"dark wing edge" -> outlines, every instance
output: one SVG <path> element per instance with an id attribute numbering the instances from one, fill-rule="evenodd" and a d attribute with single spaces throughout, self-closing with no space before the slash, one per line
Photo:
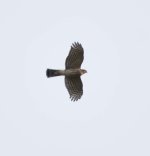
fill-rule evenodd
<path id="1" fill-rule="evenodd" d="M 67 89 L 70 96 L 71 101 L 76 101 L 80 99 L 82 97 L 83 93 L 83 86 L 82 81 L 80 77 L 67 77 L 66 75 L 65 80 L 65 85 Z"/>
<path id="2" fill-rule="evenodd" d="M 65 65 L 66 67 L 66 69 L 70 69 L 73 68 L 71 69 L 80 68 L 84 58 L 84 50 L 81 44 L 77 42 L 74 42 L 71 47 L 69 54 L 66 59 Z"/>

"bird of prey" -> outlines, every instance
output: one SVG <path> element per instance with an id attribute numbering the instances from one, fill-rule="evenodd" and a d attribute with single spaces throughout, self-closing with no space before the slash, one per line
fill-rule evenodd
<path id="1" fill-rule="evenodd" d="M 83 69 L 81 69 L 81 65 L 83 61 L 84 57 L 84 50 L 81 44 L 77 42 L 76 42 L 72 44 L 69 54 L 66 59 L 65 66 L 65 70 L 61 70 L 47 69 L 46 71 L 46 75 L 49 79 L 49 77 L 61 76 L 65 76 L 65 85 L 67 89 L 71 99 L 71 101 L 76 101 L 81 98 L 81 97 L 83 94 L 83 86 L 82 81 L 80 77 L 82 75 L 86 73 L 87 73 L 87 71 Z"/>

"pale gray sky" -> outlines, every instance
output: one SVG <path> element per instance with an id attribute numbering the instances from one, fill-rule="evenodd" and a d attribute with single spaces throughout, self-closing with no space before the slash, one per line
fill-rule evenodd
<path id="1" fill-rule="evenodd" d="M 68 0 L 56 1 L 48 0 L 27 0 L 25 1 L 13 0 L 0 1 L 0 66 L 1 74 L 0 89 L 1 93 L 0 106 L 0 155 L 3 156 L 110 156 L 150 156 L 150 8 L 149 10 L 150 2 L 147 0 L 128 0 L 124 1 L 116 0 L 107 0 L 103 1 L 97 0 L 78 0 L 74 1 Z M 45 72 L 47 68 L 62 69 L 64 68 L 65 59 L 68 54 L 71 45 L 74 41 L 78 41 L 83 45 L 85 52 L 85 59 L 82 68 L 87 69 L 88 73 L 83 76 L 84 92 L 82 99 L 74 103 L 70 101 L 69 96 L 64 84 L 64 77 L 46 79 Z"/>

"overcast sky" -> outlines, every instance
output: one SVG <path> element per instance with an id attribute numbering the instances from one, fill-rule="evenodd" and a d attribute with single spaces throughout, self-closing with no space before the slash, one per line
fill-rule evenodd
<path id="1" fill-rule="evenodd" d="M 68 0 L 24 0 L 26 1 L 18 0 L 1 0 L 0 5 L 0 68 L 1 74 L 0 89 L 1 93 L 0 104 L 0 156 L 150 156 L 150 0 L 128 0 L 124 1 L 116 0 L 78 0 L 74 1 Z M 46 68 L 63 69 L 65 66 L 65 60 L 69 52 L 71 44 L 76 41 L 81 43 L 85 52 L 85 58 L 82 67 L 89 72 L 82 76 L 84 88 L 84 94 L 81 100 L 75 102 L 71 102 L 67 91 L 64 84 L 64 78 L 60 77 L 47 79 L 45 74 Z"/>

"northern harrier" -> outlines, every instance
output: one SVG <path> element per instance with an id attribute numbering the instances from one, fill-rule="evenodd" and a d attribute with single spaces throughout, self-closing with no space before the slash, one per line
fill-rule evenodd
<path id="1" fill-rule="evenodd" d="M 61 75 L 65 76 L 65 85 L 69 93 L 70 97 L 72 101 L 76 101 L 81 98 L 81 97 L 83 94 L 83 86 L 82 82 L 80 78 L 80 76 L 88 72 L 85 70 L 80 68 L 84 58 L 84 52 L 83 48 L 81 44 L 77 42 L 73 43 L 75 44 L 72 44 L 69 54 L 66 59 L 65 66 L 65 70 L 61 70 L 47 69 L 46 74 L 48 78 L 50 77 L 61 76 Z"/>

